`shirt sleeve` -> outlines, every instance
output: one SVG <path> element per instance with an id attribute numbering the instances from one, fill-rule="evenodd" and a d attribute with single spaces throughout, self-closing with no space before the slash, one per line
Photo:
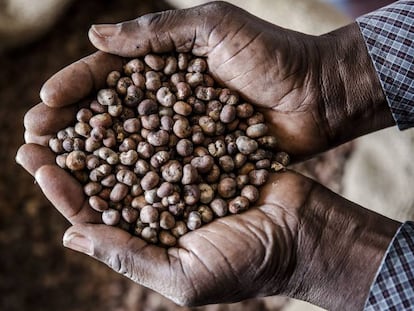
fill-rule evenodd
<path id="1" fill-rule="evenodd" d="M 414 222 L 407 222 L 399 228 L 384 257 L 376 276 L 365 305 L 364 311 L 385 310 L 414 310 Z"/>
<path id="2" fill-rule="evenodd" d="M 366 43 L 367 48 L 377 72 L 393 116 L 398 126 L 401 130 L 414 126 L 414 14 L 414 1 L 398 1 L 390 5 L 356 19 Z"/>

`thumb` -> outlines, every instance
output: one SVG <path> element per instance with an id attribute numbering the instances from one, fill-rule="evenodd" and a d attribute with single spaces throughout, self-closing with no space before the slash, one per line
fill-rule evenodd
<path id="1" fill-rule="evenodd" d="M 104 263 L 117 272 L 126 276 L 136 282 L 156 290 L 159 288 L 159 283 L 163 281 L 168 274 L 168 260 L 164 249 L 148 244 L 142 240 L 131 235 L 127 232 L 118 228 L 100 224 L 76 224 L 68 229 L 63 236 L 63 245 L 68 248 L 88 255 Z"/>
<path id="2" fill-rule="evenodd" d="M 209 35 L 214 27 L 221 22 L 220 16 L 224 16 L 226 8 L 228 11 L 231 6 L 221 3 L 211 3 L 197 7 L 184 10 L 172 10 L 144 15 L 134 20 L 116 24 L 93 25 L 89 31 L 89 38 L 93 45 L 100 50 L 113 54 L 125 57 L 135 57 L 142 56 L 150 52 L 161 53 L 170 51 L 185 52 L 191 51 L 197 55 L 206 55 L 208 52 L 208 43 Z"/>

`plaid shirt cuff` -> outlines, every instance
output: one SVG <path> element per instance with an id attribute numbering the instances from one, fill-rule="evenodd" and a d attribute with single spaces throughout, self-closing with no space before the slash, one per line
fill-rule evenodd
<path id="1" fill-rule="evenodd" d="M 414 126 L 414 26 L 414 1 L 398 1 L 388 6 L 358 18 L 357 22 L 359 26 L 366 43 L 367 48 L 377 72 L 389 105 L 398 126 L 401 130 Z"/>
<path id="2" fill-rule="evenodd" d="M 407 222 L 399 228 L 384 257 L 381 265 L 377 273 L 374 283 L 372 284 L 370 292 L 364 308 L 365 311 L 384 310 L 414 310 L 414 222 Z"/>

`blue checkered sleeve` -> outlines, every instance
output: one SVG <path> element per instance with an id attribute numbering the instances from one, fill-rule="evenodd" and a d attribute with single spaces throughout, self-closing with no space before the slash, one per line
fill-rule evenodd
<path id="1" fill-rule="evenodd" d="M 404 310 L 414 310 L 414 222 L 407 222 L 399 228 L 384 257 L 371 288 L 364 310 L 366 311 L 383 310 L 391 311 Z"/>
<path id="2" fill-rule="evenodd" d="M 395 120 L 398 126 L 401 130 L 414 126 L 414 29 L 414 1 L 398 1 L 388 6 L 358 18 L 357 22 L 360 28 L 370 55 L 377 72 L 389 105 Z"/>

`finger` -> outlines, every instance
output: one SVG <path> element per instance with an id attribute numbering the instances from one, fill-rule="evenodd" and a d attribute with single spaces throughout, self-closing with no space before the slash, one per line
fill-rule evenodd
<path id="1" fill-rule="evenodd" d="M 44 165 L 37 169 L 35 176 L 37 182 L 45 195 L 52 204 L 57 208 L 60 213 L 72 223 L 101 223 L 101 215 L 90 207 L 83 192 L 81 184 L 67 172 L 56 165 Z"/>
<path id="2" fill-rule="evenodd" d="M 31 108 L 25 115 L 24 119 L 24 123 L 25 129 L 33 135 L 35 134 L 39 136 L 51 135 L 64 128 L 74 123 L 76 113 L 78 109 L 77 105 L 68 106 L 59 108 L 49 107 L 43 103 L 39 103 L 39 104 Z"/>
<path id="3" fill-rule="evenodd" d="M 16 155 L 16 162 L 20 165 L 33 176 L 34 176 L 37 170 L 41 167 L 45 165 L 55 165 L 55 159 L 56 155 L 48 148 L 37 144 L 25 144 L 20 147 Z"/>
<path id="4" fill-rule="evenodd" d="M 207 53 L 208 49 L 208 41 L 210 32 L 221 20 L 220 16 L 226 15 L 226 11 L 230 10 L 230 6 L 222 4 L 213 3 L 185 10 L 173 10 L 144 15 L 134 20 L 112 25 L 109 24 L 92 26 L 89 32 L 89 38 L 94 46 L 103 51 L 126 57 L 133 57 L 142 56 L 150 52 L 160 53 L 170 51 L 187 52 L 191 51 L 196 55 L 201 55 Z"/>
<path id="5" fill-rule="evenodd" d="M 30 133 L 32 132 L 25 131 L 24 135 L 24 139 L 27 145 L 28 144 L 35 144 L 43 146 L 48 146 L 49 141 L 52 136 L 53 135 L 48 135 L 40 136 L 36 134 Z"/>
<path id="6" fill-rule="evenodd" d="M 40 97 L 45 104 L 51 107 L 63 107 L 76 103 L 90 94 L 94 91 L 104 86 L 107 74 L 112 71 L 122 69 L 122 59 L 116 56 L 100 52 L 96 52 L 66 67 L 51 77 L 43 86 L 40 92 Z"/>
<path id="7" fill-rule="evenodd" d="M 128 232 L 115 227 L 103 225 L 77 224 L 68 229 L 65 233 L 63 239 L 64 246 L 91 256 L 104 263 L 117 272 L 126 276 L 136 282 L 168 296 L 168 291 L 174 290 L 170 285 L 174 278 L 171 274 L 171 272 L 179 274 L 179 271 L 173 271 L 170 266 L 166 249 L 151 245 L 136 237 L 131 236 Z M 171 293 L 170 298 L 174 298 Z"/>

